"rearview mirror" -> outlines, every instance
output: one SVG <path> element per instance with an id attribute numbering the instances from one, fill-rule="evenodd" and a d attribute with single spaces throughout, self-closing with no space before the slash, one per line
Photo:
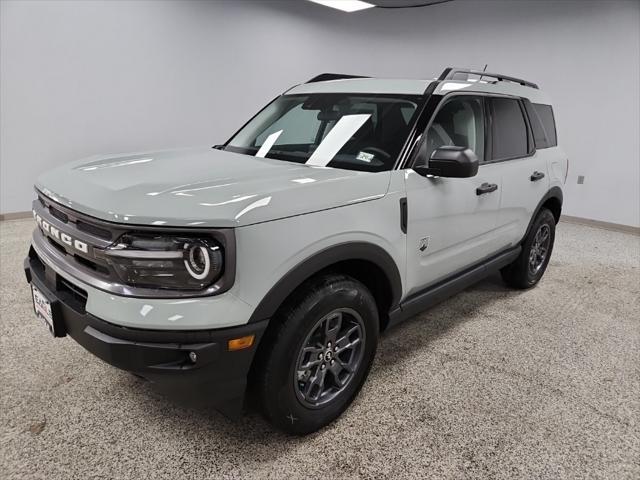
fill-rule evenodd
<path id="1" fill-rule="evenodd" d="M 473 151 L 467 147 L 453 146 L 443 146 L 434 150 L 430 158 L 426 164 L 419 165 L 414 165 L 413 169 L 419 174 L 423 176 L 431 175 L 434 176 L 458 178 L 466 178 L 475 176 L 478 171 L 479 162 L 477 157 Z"/>
<path id="2" fill-rule="evenodd" d="M 319 111 L 317 115 L 317 119 L 320 121 L 327 121 L 325 122 L 335 121 L 339 120 L 343 114 L 341 112 L 332 110 L 322 110 L 324 111 Z"/>

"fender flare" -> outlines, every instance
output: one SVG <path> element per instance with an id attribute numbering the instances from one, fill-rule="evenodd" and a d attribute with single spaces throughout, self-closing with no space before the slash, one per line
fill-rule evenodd
<path id="1" fill-rule="evenodd" d="M 398 305 L 401 296 L 402 288 L 401 276 L 398 267 L 392 257 L 381 247 L 371 243 L 363 242 L 351 242 L 334 245 L 318 252 L 309 257 L 297 265 L 284 275 L 268 292 L 260 302 L 249 319 L 249 323 L 270 319 L 290 294 L 307 279 L 324 269 L 341 261 L 356 260 L 366 261 L 375 265 L 385 274 L 391 288 L 391 309 Z"/>
<path id="2" fill-rule="evenodd" d="M 545 194 L 536 207 L 532 216 L 530 220 L 524 235 L 519 244 L 522 244 L 529 234 L 533 224 L 544 203 L 552 198 L 559 200 L 561 207 L 563 203 L 563 192 L 559 186 L 554 186 Z"/>

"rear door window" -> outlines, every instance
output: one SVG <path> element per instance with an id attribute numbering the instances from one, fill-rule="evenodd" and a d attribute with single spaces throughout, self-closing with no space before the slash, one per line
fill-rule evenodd
<path id="1" fill-rule="evenodd" d="M 492 143 L 492 160 L 501 160 L 526 156 L 529 152 L 529 137 L 525 118 L 519 100 L 510 98 L 500 98 L 496 97 L 489 100 L 492 123 L 491 135 Z"/>

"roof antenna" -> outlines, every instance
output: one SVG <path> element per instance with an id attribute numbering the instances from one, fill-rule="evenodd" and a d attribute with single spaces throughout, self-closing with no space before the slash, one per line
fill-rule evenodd
<path id="1" fill-rule="evenodd" d="M 486 72 L 486 70 L 488 66 L 488 64 L 485 64 L 484 68 L 483 68 L 482 72 Z M 483 75 L 479 75 L 481 76 L 479 77 L 478 81 L 479 83 L 482 79 Z"/>

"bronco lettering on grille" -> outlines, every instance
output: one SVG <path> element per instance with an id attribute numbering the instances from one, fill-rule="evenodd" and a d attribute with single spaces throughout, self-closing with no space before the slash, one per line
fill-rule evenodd
<path id="1" fill-rule="evenodd" d="M 75 249 L 83 253 L 88 254 L 88 244 L 72 237 L 66 233 L 61 231 L 42 218 L 34 210 L 33 215 L 38 225 L 44 233 L 66 245 Z"/>

